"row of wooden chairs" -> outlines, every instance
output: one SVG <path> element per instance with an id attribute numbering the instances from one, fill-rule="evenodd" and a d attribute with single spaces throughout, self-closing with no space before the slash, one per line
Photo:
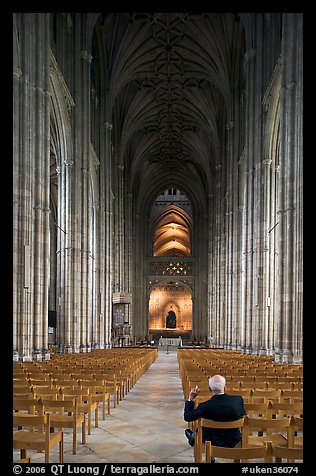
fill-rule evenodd
<path id="1" fill-rule="evenodd" d="M 303 448 L 290 448 L 282 446 L 274 445 L 271 441 L 267 441 L 265 445 L 258 447 L 244 448 L 240 447 L 234 448 L 220 447 L 212 445 L 210 441 L 205 442 L 205 463 L 211 463 L 212 458 L 219 458 L 227 460 L 230 460 L 235 463 L 246 463 L 257 461 L 267 463 L 283 463 L 281 462 L 293 463 L 299 461 L 303 462 Z"/>
<path id="2" fill-rule="evenodd" d="M 252 398 L 250 394 L 254 391 L 259 393 L 263 390 L 267 390 L 271 391 L 276 390 L 282 391 L 282 400 L 289 399 L 293 402 L 302 399 L 303 385 L 302 365 L 277 365 L 271 359 L 267 359 L 263 356 L 243 356 L 235 352 L 211 349 L 200 351 L 194 351 L 186 349 L 180 349 L 178 352 L 178 358 L 184 396 L 186 398 L 191 388 L 197 385 L 201 388 L 201 394 L 210 395 L 208 387 L 208 380 L 209 376 L 219 373 L 226 378 L 226 385 L 227 393 L 237 394 L 244 396 L 248 399 Z M 261 374 L 261 367 L 265 367 L 265 371 Z M 251 372 L 255 369 L 256 373 Z"/>
<path id="3" fill-rule="evenodd" d="M 51 432 L 50 413 L 44 413 L 36 415 L 28 415 L 27 420 L 24 415 L 20 414 L 13 415 L 13 424 L 19 428 L 18 430 L 13 432 L 13 449 L 20 449 L 21 458 L 20 462 L 27 460 L 26 450 L 43 451 L 45 455 L 45 463 L 50 463 L 50 450 L 59 444 L 59 462 L 64 463 L 64 431 L 62 430 L 52 433 Z M 24 430 L 25 426 L 29 428 L 29 430 Z"/>
<path id="4" fill-rule="evenodd" d="M 15 422 L 16 418 L 21 418 L 25 424 L 29 424 L 33 417 L 38 416 L 43 416 L 45 413 L 50 415 L 50 428 L 68 429 L 72 429 L 73 454 L 76 454 L 77 448 L 77 431 L 81 431 L 82 436 L 81 438 L 82 444 L 86 444 L 86 414 L 92 410 L 88 408 L 84 408 L 78 403 L 76 398 L 66 397 L 62 400 L 58 400 L 50 398 L 44 398 L 24 400 L 14 400 L 13 403 L 14 410 L 13 417 L 13 422 Z M 15 438 L 16 430 L 13 430 L 13 438 Z"/>
<path id="5" fill-rule="evenodd" d="M 194 449 L 194 463 L 200 463 L 204 462 L 203 455 L 206 452 L 207 442 L 203 443 L 202 438 L 202 428 L 209 428 L 226 429 L 239 428 L 242 434 L 241 448 L 257 448 L 261 448 L 270 442 L 274 445 L 289 448 L 303 449 L 303 440 L 301 435 L 298 434 L 303 432 L 303 419 L 298 417 L 292 416 L 288 418 L 281 418 L 277 419 L 269 418 L 257 418 L 246 416 L 238 420 L 222 422 L 201 418 L 197 419 L 197 434 Z M 214 456 L 211 451 L 209 456 Z"/>
<path id="6" fill-rule="evenodd" d="M 280 365 L 275 363 L 272 358 L 267 358 L 263 356 L 242 355 L 238 352 L 213 349 L 196 351 L 181 349 L 177 352 L 182 383 L 184 398 L 188 397 L 190 389 L 198 385 L 201 390 L 195 401 L 195 407 L 201 402 L 212 398 L 208 385 L 208 377 L 215 374 L 222 374 L 226 380 L 226 393 L 233 395 L 241 395 L 244 399 L 247 415 L 238 422 L 214 422 L 207 420 L 202 420 L 206 427 L 210 424 L 217 428 L 233 427 L 239 424 L 242 434 L 243 459 L 247 459 L 246 450 L 251 452 L 254 459 L 256 450 L 260 458 L 269 463 L 277 455 L 278 447 L 296 451 L 297 455 L 292 454 L 292 458 L 302 457 L 303 445 L 303 365 Z M 194 450 L 194 462 L 202 462 L 202 453 L 204 456 L 207 446 L 208 450 L 207 462 L 216 455 L 225 454 L 226 448 L 212 447 L 211 442 L 202 443 L 201 419 L 195 422 L 187 424 L 192 431 L 198 430 Z M 264 422 L 271 423 L 271 427 L 265 428 Z M 236 461 L 242 458 L 234 452 Z M 228 448 L 228 453 L 235 449 Z"/>
<path id="7" fill-rule="evenodd" d="M 30 382 L 18 385 L 16 384 L 13 385 L 13 397 L 21 397 L 21 395 L 35 394 L 38 396 L 52 396 L 61 394 L 76 395 L 77 397 L 82 396 L 82 398 L 86 395 L 86 399 L 81 402 L 87 401 L 91 398 L 92 403 L 102 404 L 102 419 L 105 420 L 106 416 L 106 407 L 107 409 L 107 413 L 110 414 L 110 389 L 103 380 L 92 379 L 90 380 L 68 380 L 70 381 L 60 380 L 47 381 L 34 385 Z"/>
<path id="8" fill-rule="evenodd" d="M 91 417 L 94 417 L 94 425 L 98 427 L 98 416 L 99 404 L 102 404 L 102 416 L 105 420 L 106 409 L 110 415 L 110 391 L 113 396 L 114 407 L 120 401 L 157 357 L 157 349 L 134 349 L 129 349 L 129 352 L 112 352 L 97 352 L 98 357 L 88 358 L 75 355 L 67 355 L 66 359 L 58 354 L 54 362 L 31 362 L 14 365 L 13 376 L 13 449 L 21 451 L 19 462 L 30 461 L 30 456 L 26 454 L 26 450 L 45 451 L 45 463 L 50 461 L 50 450 L 59 444 L 59 463 L 64 461 L 64 432 L 70 429 L 72 433 L 72 451 L 75 455 L 77 451 L 77 433 L 81 431 L 81 443 L 86 445 L 86 432 L 91 435 Z M 120 365 L 120 357 L 125 364 Z M 116 375 L 120 376 L 116 382 Z"/>
<path id="9" fill-rule="evenodd" d="M 247 389 L 240 389 L 236 390 L 227 390 L 228 395 L 235 395 L 242 396 L 245 403 L 259 403 L 271 401 L 277 401 L 280 403 L 298 403 L 303 402 L 303 392 L 294 391 L 288 390 L 279 390 Z M 199 403 L 206 400 L 211 398 L 211 394 L 209 390 L 202 390 L 195 399 L 196 403 Z"/>

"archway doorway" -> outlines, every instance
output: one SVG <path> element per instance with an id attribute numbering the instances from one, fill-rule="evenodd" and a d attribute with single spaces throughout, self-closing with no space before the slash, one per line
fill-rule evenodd
<path id="1" fill-rule="evenodd" d="M 180 282 L 169 282 L 163 283 L 161 282 L 152 288 L 149 295 L 149 320 L 148 325 L 150 338 L 158 343 L 160 337 L 181 337 L 184 344 L 191 339 L 192 327 L 192 293 L 190 289 Z"/>

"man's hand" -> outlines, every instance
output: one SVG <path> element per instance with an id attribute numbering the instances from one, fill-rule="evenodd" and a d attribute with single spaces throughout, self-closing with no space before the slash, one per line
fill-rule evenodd
<path id="1" fill-rule="evenodd" d="M 200 391 L 200 389 L 197 385 L 196 387 L 191 389 L 189 394 L 189 398 L 188 399 L 190 400 L 194 400 L 195 398 L 199 393 Z"/>

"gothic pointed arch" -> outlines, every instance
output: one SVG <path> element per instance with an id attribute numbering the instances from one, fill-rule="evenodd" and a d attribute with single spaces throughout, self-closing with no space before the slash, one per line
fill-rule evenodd
<path id="1" fill-rule="evenodd" d="M 71 234 L 71 223 L 69 219 L 69 212 L 71 205 L 71 168 L 73 164 L 73 156 L 72 133 L 69 115 L 74 104 L 72 97 L 60 71 L 53 53 L 50 51 L 50 83 L 51 97 L 50 120 L 50 227 L 51 234 L 50 239 L 51 257 L 50 276 L 49 299 L 50 310 L 56 311 L 56 333 L 55 340 L 59 342 L 60 349 L 64 349 L 70 342 L 65 342 L 67 331 L 70 327 L 70 310 L 68 304 L 70 297 L 65 295 L 65 281 L 70 278 L 66 276 L 71 270 L 67 267 L 62 265 Z"/>
<path id="2" fill-rule="evenodd" d="M 177 256 L 181 257 L 190 256 L 191 252 L 191 237 L 192 219 L 182 208 L 174 204 L 171 204 L 162 210 L 158 215 L 154 217 L 151 227 L 152 244 L 153 256 Z"/>

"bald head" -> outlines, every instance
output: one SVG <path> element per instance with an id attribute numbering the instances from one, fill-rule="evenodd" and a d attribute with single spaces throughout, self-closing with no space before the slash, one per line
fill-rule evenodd
<path id="1" fill-rule="evenodd" d="M 209 387 L 212 392 L 212 393 L 216 394 L 220 393 L 224 393 L 225 389 L 225 386 L 226 382 L 225 378 L 218 374 L 215 375 L 209 378 Z"/>

